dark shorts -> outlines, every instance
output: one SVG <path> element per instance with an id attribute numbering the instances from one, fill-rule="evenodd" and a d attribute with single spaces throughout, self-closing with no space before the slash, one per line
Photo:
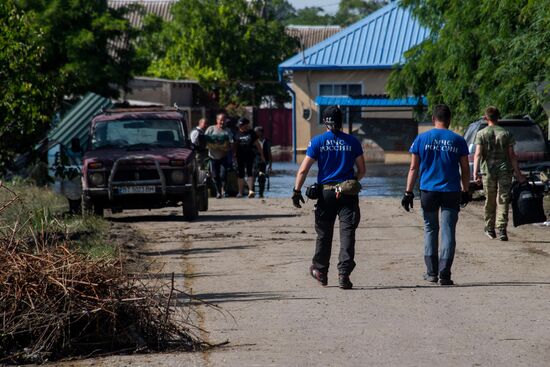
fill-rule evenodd
<path id="1" fill-rule="evenodd" d="M 246 172 L 246 176 L 249 177 L 253 177 L 253 168 L 255 159 L 255 155 L 250 154 L 252 155 L 238 156 L 237 155 L 238 177 L 240 178 L 244 178 L 245 176 L 245 170 Z"/>

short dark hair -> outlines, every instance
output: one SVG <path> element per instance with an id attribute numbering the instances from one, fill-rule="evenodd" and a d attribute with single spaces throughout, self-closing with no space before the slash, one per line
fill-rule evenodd
<path id="1" fill-rule="evenodd" d="M 490 106 L 485 109 L 485 116 L 490 120 L 493 122 L 498 122 L 498 121 L 500 117 L 500 112 L 497 107 L 491 106 Z"/>
<path id="2" fill-rule="evenodd" d="M 245 117 L 241 117 L 240 119 L 239 117 L 238 124 L 236 125 L 241 126 L 247 125 L 251 122 Z"/>
<path id="3" fill-rule="evenodd" d="M 451 116 L 451 111 L 449 107 L 445 104 L 439 104 L 435 106 L 434 105 L 432 116 L 438 121 L 443 122 L 446 126 L 450 126 Z"/>
<path id="4" fill-rule="evenodd" d="M 329 106 L 323 111 L 322 118 L 323 122 L 329 129 L 333 129 L 340 130 L 342 127 L 342 112 L 338 106 Z"/>

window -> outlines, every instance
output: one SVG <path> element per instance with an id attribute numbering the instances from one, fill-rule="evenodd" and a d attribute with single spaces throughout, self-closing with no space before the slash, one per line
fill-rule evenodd
<path id="1" fill-rule="evenodd" d="M 92 136 L 92 149 L 117 148 L 127 149 L 134 147 L 183 147 L 185 142 L 180 122 L 175 120 L 155 120 L 146 119 L 142 120 L 127 120 L 101 121 L 96 124 Z"/>
<path id="2" fill-rule="evenodd" d="M 332 96 L 357 96 L 362 95 L 362 85 L 358 83 L 352 84 L 319 84 L 319 95 Z M 361 123 L 361 107 L 341 107 L 344 116 L 343 117 L 343 125 L 346 126 L 350 123 Z M 328 106 L 320 106 L 319 123 L 322 124 L 322 115 L 324 111 Z"/>

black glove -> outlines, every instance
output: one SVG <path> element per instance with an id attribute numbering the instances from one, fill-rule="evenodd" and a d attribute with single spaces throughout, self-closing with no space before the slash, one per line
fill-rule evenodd
<path id="1" fill-rule="evenodd" d="M 470 194 L 468 191 L 462 191 L 461 194 L 460 206 L 463 208 L 471 201 Z"/>
<path id="2" fill-rule="evenodd" d="M 412 210 L 413 206 L 414 192 L 406 191 L 402 199 L 401 204 L 406 211 L 408 212 L 410 211 L 409 206 Z"/>
<path id="3" fill-rule="evenodd" d="M 293 204 L 296 208 L 301 208 L 300 201 L 303 203 L 305 203 L 305 201 L 302 195 L 300 190 L 298 190 L 294 189 L 292 198 Z"/>

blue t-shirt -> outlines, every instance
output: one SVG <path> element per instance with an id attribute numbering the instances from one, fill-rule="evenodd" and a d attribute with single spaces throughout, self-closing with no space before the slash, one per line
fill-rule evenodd
<path id="1" fill-rule="evenodd" d="M 447 129 L 438 129 L 436 128 L 418 135 L 409 150 L 410 153 L 418 155 L 420 159 L 420 190 L 442 192 L 456 192 L 461 191 L 460 157 L 469 155 L 467 144 L 463 137 Z"/>
<path id="2" fill-rule="evenodd" d="M 306 155 L 316 160 L 318 164 L 318 175 L 317 182 L 320 184 L 335 183 L 339 183 L 354 177 L 354 166 L 356 158 L 364 153 L 360 143 L 355 137 L 340 131 L 334 132 L 328 131 L 323 134 L 314 137 L 310 142 L 306 152 Z"/>

